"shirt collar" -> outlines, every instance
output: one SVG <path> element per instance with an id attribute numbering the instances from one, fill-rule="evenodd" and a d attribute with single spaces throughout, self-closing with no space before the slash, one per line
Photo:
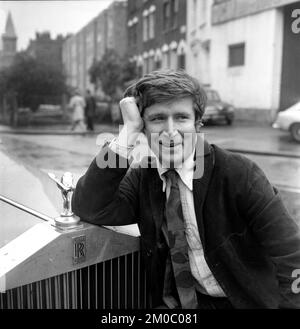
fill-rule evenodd
<path id="1" fill-rule="evenodd" d="M 176 170 L 184 184 L 192 191 L 193 189 L 193 184 L 194 164 L 194 155 L 195 149 L 190 156 L 185 160 L 181 168 L 174 169 Z M 156 156 L 157 168 L 160 178 L 163 182 L 163 190 L 165 193 L 166 187 L 166 178 L 163 174 L 169 170 L 170 169 L 164 168 L 162 168 Z"/>

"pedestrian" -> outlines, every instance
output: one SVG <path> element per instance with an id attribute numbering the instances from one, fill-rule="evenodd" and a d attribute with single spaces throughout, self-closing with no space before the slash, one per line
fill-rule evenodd
<path id="1" fill-rule="evenodd" d="M 279 192 L 270 183 L 261 169 L 253 162 L 244 156 L 232 153 L 209 143 L 197 132 L 205 107 L 205 93 L 196 80 L 183 71 L 162 71 L 146 74 L 126 91 L 120 103 L 124 124 L 119 136 L 104 145 L 83 177 L 79 179 L 72 200 L 72 209 L 82 220 L 98 225 L 124 225 L 137 223 L 140 231 L 141 252 L 143 256 L 149 281 L 153 307 L 162 308 L 238 309 L 253 308 L 300 308 L 300 295 L 294 288 L 296 279 L 295 271 L 300 269 L 300 229 L 285 208 Z M 155 158 L 142 159 L 142 164 L 129 167 L 129 160 L 133 153 L 135 141 L 140 132 L 145 135 Z M 103 159 L 116 159 L 104 168 Z"/>
<path id="2" fill-rule="evenodd" d="M 70 100 L 69 106 L 72 110 L 72 120 L 71 131 L 73 131 L 78 125 L 81 131 L 86 131 L 86 127 L 84 123 L 84 112 L 85 106 L 86 106 L 84 97 L 82 97 L 78 89 L 74 93 L 74 94 Z"/>
<path id="3" fill-rule="evenodd" d="M 87 89 L 86 92 L 85 100 L 86 104 L 85 109 L 85 117 L 87 126 L 87 130 L 92 131 L 94 131 L 94 126 L 93 122 L 96 110 L 96 102 L 94 97 L 91 93 L 89 89 Z"/>

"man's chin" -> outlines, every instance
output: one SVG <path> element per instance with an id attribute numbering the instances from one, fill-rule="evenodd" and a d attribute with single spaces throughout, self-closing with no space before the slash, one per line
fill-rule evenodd
<path id="1" fill-rule="evenodd" d="M 192 152 L 187 152 L 187 150 L 183 150 L 182 147 L 170 148 L 164 147 L 166 148 L 158 148 L 152 149 L 152 151 L 156 156 L 159 161 L 159 162 L 163 168 L 170 168 L 174 169 L 178 168 L 182 168 L 184 162 L 188 157 L 191 153 Z"/>

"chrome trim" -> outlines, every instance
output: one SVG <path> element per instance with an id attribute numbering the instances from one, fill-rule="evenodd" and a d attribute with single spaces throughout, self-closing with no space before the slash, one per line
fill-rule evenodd
<path id="1" fill-rule="evenodd" d="M 48 222 L 53 220 L 52 218 L 48 216 L 23 205 L 13 200 L 8 198 L 1 195 L 0 196 L 0 200 L 9 204 L 32 215 L 41 219 Z"/>
<path id="2" fill-rule="evenodd" d="M 151 297 L 147 287 L 147 281 L 145 271 L 141 264 L 141 256 L 139 251 L 79 269 L 68 272 L 19 287 L 8 290 L 4 293 L 0 293 L 0 309 L 103 309 L 107 308 L 116 309 L 147 308 L 151 307 L 150 298 Z"/>

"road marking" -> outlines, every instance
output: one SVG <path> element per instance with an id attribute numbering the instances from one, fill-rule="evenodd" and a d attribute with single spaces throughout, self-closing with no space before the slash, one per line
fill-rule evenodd
<path id="1" fill-rule="evenodd" d="M 277 153 L 273 152 L 257 151 L 248 150 L 240 149 L 235 149 L 225 147 L 226 149 L 226 150 L 237 153 L 246 154 L 250 154 L 262 156 L 272 156 L 276 157 L 293 158 L 300 159 L 300 155 L 293 154 L 289 153 Z"/>

